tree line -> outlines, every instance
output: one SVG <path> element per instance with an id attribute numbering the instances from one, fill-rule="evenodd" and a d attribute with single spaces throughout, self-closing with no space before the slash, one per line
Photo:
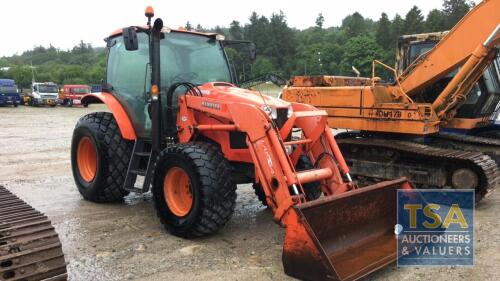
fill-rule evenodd
<path id="1" fill-rule="evenodd" d="M 258 56 L 255 62 L 251 63 L 244 50 L 237 48 L 228 48 L 227 53 L 240 81 L 273 72 L 283 76 L 328 74 L 353 76 L 352 66 L 356 67 L 364 77 L 371 75 L 371 62 L 375 59 L 381 60 L 390 65 L 394 64 L 397 41 L 400 35 L 450 30 L 474 5 L 470 0 L 443 0 L 441 9 L 433 9 L 425 16 L 417 6 L 413 6 L 405 15 L 396 14 L 392 19 L 384 12 L 377 21 L 367 18 L 356 12 L 344 18 L 340 26 L 324 27 L 325 18 L 321 13 L 311 23 L 312 27 L 300 30 L 288 26 L 286 15 L 281 11 L 268 17 L 253 12 L 245 25 L 235 20 L 225 27 L 206 28 L 187 22 L 185 28 L 191 30 L 217 32 L 232 40 L 248 40 L 256 43 Z M 99 83 L 105 73 L 106 56 L 103 48 L 96 48 L 82 41 L 70 50 L 61 50 L 52 46 L 46 47 L 38 46 L 19 55 L 0 58 L 0 69 L 9 69 L 0 71 L 0 78 L 14 78 L 20 87 L 26 88 L 30 85 L 33 70 L 38 81 L 52 81 L 59 84 L 92 84 Z"/>

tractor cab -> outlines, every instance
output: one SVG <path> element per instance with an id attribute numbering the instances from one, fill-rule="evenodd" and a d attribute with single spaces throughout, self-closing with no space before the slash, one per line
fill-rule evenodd
<path id="1" fill-rule="evenodd" d="M 204 33 L 163 27 L 160 45 L 161 93 L 164 97 L 168 90 L 173 84 L 186 81 L 195 85 L 200 86 L 208 83 L 221 87 L 231 87 L 238 83 L 232 71 L 223 46 L 228 43 L 247 43 L 226 41 L 223 36 L 213 33 Z M 134 44 L 138 44 L 134 50 L 129 50 L 126 43 L 129 36 L 129 31 L 119 30 L 106 39 L 108 55 L 106 82 L 103 91 L 110 91 L 118 98 L 132 120 L 138 136 L 147 138 L 150 134 L 151 126 L 148 107 L 151 87 L 151 74 L 149 40 L 149 30 L 145 27 L 131 27 L 134 31 Z M 177 112 L 179 96 L 187 90 L 180 87 L 173 94 L 173 113 Z"/>

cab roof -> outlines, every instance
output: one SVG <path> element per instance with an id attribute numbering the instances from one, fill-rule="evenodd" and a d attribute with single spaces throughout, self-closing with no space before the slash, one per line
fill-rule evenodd
<path id="1" fill-rule="evenodd" d="M 214 33 L 200 32 L 192 30 L 187 30 L 183 28 L 174 29 L 167 27 L 163 27 L 162 30 L 163 33 L 177 32 L 180 33 L 186 33 L 204 36 L 209 37 L 214 37 L 220 34 Z M 121 28 L 116 30 L 110 34 L 109 38 L 121 35 L 123 31 L 123 28 Z M 148 26 L 133 26 L 137 29 L 148 29 Z"/>

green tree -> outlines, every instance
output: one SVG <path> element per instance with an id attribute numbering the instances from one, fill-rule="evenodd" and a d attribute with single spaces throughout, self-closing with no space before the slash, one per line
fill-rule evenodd
<path id="1" fill-rule="evenodd" d="M 268 54 L 268 46 L 271 38 L 271 34 L 269 32 L 269 20 L 264 16 L 260 16 L 254 11 L 249 18 L 250 23 L 245 26 L 245 38 L 255 43 L 257 47 L 257 51 L 259 56 L 263 54 Z"/>
<path id="2" fill-rule="evenodd" d="M 444 31 L 447 29 L 446 26 L 446 17 L 442 11 L 436 9 L 432 9 L 427 16 L 425 23 L 425 31 L 428 32 L 433 32 Z"/>
<path id="3" fill-rule="evenodd" d="M 404 34 L 415 34 L 423 32 L 424 26 L 424 18 L 421 11 L 417 6 L 413 6 L 410 10 L 406 15 L 404 22 L 403 29 Z"/>
<path id="4" fill-rule="evenodd" d="M 381 17 L 378 22 L 375 37 L 377 42 L 382 48 L 387 49 L 389 49 L 394 46 L 392 46 L 393 41 L 391 37 L 391 23 L 386 13 L 382 13 Z"/>
<path id="5" fill-rule="evenodd" d="M 365 33 L 367 28 L 364 17 L 360 14 L 360 13 L 356 12 L 354 14 L 350 15 L 343 19 L 342 24 L 342 29 L 344 29 L 348 37 L 353 37 L 364 34 Z"/>
<path id="6" fill-rule="evenodd" d="M 233 40 L 242 40 L 244 36 L 244 33 L 243 29 L 238 21 L 232 21 L 230 25 L 229 32 L 229 38 Z"/>
<path id="7" fill-rule="evenodd" d="M 252 72 L 254 76 L 258 76 L 267 74 L 271 72 L 274 72 L 276 69 L 271 60 L 267 58 L 263 57 L 258 57 L 253 65 L 253 67 Z"/>
<path id="8" fill-rule="evenodd" d="M 349 39 L 344 48 L 344 52 L 340 67 L 341 74 L 346 75 L 352 75 L 352 66 L 356 67 L 360 71 L 362 76 L 368 77 L 371 76 L 372 62 L 376 59 L 381 59 L 384 55 L 383 51 L 376 42 L 374 38 L 370 36 L 364 36 L 362 35 Z"/>
<path id="9" fill-rule="evenodd" d="M 19 88 L 30 88 L 32 75 L 31 74 L 31 70 L 30 66 L 24 65 L 17 65 L 10 68 L 7 73 L 10 78 L 15 80 Z"/>
<path id="10" fill-rule="evenodd" d="M 289 61 L 293 60 L 293 56 L 295 53 L 295 41 L 294 34 L 290 27 L 289 28 L 286 21 L 286 17 L 282 11 L 278 14 L 272 14 L 269 25 L 269 32 L 273 35 L 268 43 L 269 48 L 267 53 L 268 57 L 272 60 L 274 65 L 285 66 Z M 285 69 L 286 73 L 289 71 Z"/>
<path id="11" fill-rule="evenodd" d="M 403 18 L 398 14 L 396 14 L 392 21 L 391 26 L 391 30 L 390 34 L 391 40 L 391 47 L 392 45 L 394 49 L 395 48 L 399 37 L 402 35 L 404 35 L 403 32 L 405 22 Z"/>
<path id="12" fill-rule="evenodd" d="M 443 12 L 446 17 L 445 24 L 445 29 L 450 29 L 475 5 L 471 1 L 465 0 L 445 0 L 443 4 Z"/>
<path id="13" fill-rule="evenodd" d="M 323 27 L 323 26 L 325 19 L 321 12 L 316 19 L 315 24 L 316 22 L 316 27 L 320 29 L 324 28 Z"/>
<path id="14" fill-rule="evenodd" d="M 187 21 L 184 28 L 187 30 L 193 30 L 193 28 L 192 24 L 188 21 Z"/>

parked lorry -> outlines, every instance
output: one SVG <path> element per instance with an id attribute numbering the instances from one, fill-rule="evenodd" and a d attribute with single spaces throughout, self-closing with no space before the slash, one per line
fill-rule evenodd
<path id="1" fill-rule="evenodd" d="M 59 91 L 58 87 L 55 83 L 51 82 L 46 82 L 42 83 L 38 82 L 34 82 L 32 85 L 32 92 L 25 97 L 25 102 L 31 106 L 48 105 L 54 107 L 60 102 L 58 96 Z"/>
<path id="2" fill-rule="evenodd" d="M 17 107 L 20 103 L 21 105 L 21 100 L 17 86 L 14 80 L 10 79 L 0 79 L 0 105 L 11 105 L 15 107 Z"/>
<path id="3" fill-rule="evenodd" d="M 70 106 L 77 105 L 81 105 L 81 100 L 83 96 L 90 93 L 91 91 L 91 87 L 87 85 L 64 85 L 62 89 L 61 88 L 62 95 L 61 99 L 62 101 L 62 105 L 72 107 Z M 85 104 L 82 106 L 86 107 L 89 105 Z"/>

